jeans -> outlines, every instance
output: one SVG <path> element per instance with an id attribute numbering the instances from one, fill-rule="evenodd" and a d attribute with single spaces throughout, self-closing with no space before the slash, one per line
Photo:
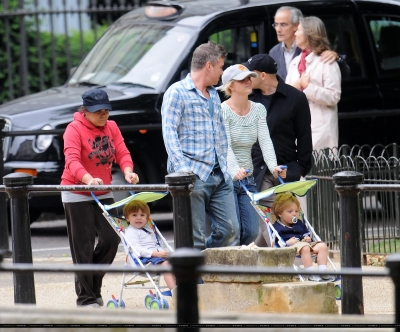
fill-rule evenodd
<path id="1" fill-rule="evenodd" d="M 241 185 L 238 180 L 234 181 L 233 180 L 235 196 L 235 201 L 236 209 L 239 221 L 240 229 L 240 245 L 247 245 L 253 242 L 256 238 L 258 234 L 259 228 L 259 221 L 260 217 L 254 208 L 251 204 L 251 201 L 245 190 Z M 253 176 L 249 176 L 241 181 L 247 188 L 251 193 L 256 193 L 257 191 L 255 182 Z"/>
<path id="2" fill-rule="evenodd" d="M 222 171 L 218 168 L 213 170 L 205 183 L 197 176 L 191 196 L 191 203 L 193 226 L 193 233 L 194 247 L 201 250 L 208 248 L 212 248 L 228 246 L 234 246 L 239 244 L 238 237 L 239 226 L 235 209 L 233 208 L 235 205 L 232 180 L 225 181 Z M 211 234 L 207 239 L 205 238 L 206 218 L 206 213 L 211 221 Z"/>

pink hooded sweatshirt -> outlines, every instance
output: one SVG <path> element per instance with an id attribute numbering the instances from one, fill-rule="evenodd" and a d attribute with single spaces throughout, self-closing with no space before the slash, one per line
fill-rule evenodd
<path id="1" fill-rule="evenodd" d="M 62 176 L 61 185 L 85 185 L 81 181 L 82 177 L 88 173 L 95 178 L 101 178 L 105 185 L 111 184 L 112 176 L 111 174 L 113 162 L 119 164 L 122 171 L 127 167 L 133 167 L 133 163 L 129 152 L 119 129 L 114 121 L 108 120 L 106 124 L 102 127 L 97 127 L 87 120 L 81 112 L 74 113 L 74 119 L 67 127 L 63 136 L 64 142 L 65 167 Z M 84 195 L 90 195 L 90 192 L 73 192 Z M 101 195 L 108 192 L 100 191 L 102 192 L 95 192 L 96 195 Z"/>

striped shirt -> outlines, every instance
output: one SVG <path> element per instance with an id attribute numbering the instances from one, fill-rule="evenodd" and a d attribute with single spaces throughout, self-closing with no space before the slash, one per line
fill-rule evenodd
<path id="1" fill-rule="evenodd" d="M 269 130 L 266 121 L 267 112 L 263 104 L 251 102 L 250 112 L 244 116 L 237 115 L 224 101 L 221 107 L 228 139 L 228 170 L 233 180 L 240 168 L 249 169 L 253 174 L 253 167 L 251 153 L 252 146 L 258 138 L 265 162 L 272 174 L 277 164 L 276 157 L 272 141 L 269 134 Z"/>
<path id="2" fill-rule="evenodd" d="M 212 171 L 215 164 L 218 163 L 223 173 L 226 181 L 230 178 L 227 168 L 227 158 L 228 144 L 223 120 L 221 110 L 221 103 L 217 91 L 212 87 L 207 88 L 210 95 L 210 99 L 213 106 L 213 115 L 210 116 L 209 101 L 195 86 L 189 72 L 186 78 L 173 84 L 164 94 L 161 112 L 162 116 L 162 129 L 164 142 L 168 156 L 168 162 L 167 167 L 168 173 L 177 172 L 192 172 L 197 175 L 202 181 L 206 181 Z"/>

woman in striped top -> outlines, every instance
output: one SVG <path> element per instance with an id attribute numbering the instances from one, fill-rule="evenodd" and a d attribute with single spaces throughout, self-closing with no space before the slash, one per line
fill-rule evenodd
<path id="1" fill-rule="evenodd" d="M 240 245 L 247 245 L 254 241 L 258 234 L 259 222 L 259 217 L 257 213 L 251 205 L 250 200 L 245 191 L 239 183 L 240 179 L 246 186 L 250 192 L 257 192 L 256 186 L 252 175 L 253 171 L 253 167 L 251 155 L 251 150 L 254 143 L 258 140 L 266 163 L 272 174 L 276 177 L 280 174 L 284 179 L 286 176 L 286 170 L 281 169 L 277 164 L 276 157 L 266 121 L 266 109 L 262 104 L 253 102 L 248 100 L 248 96 L 252 91 L 251 77 L 257 77 L 256 73 L 250 71 L 244 66 L 240 64 L 229 66 L 222 75 L 222 86 L 217 89 L 223 91 L 226 96 L 230 98 L 221 105 L 228 141 L 228 170 L 233 180 L 235 196 L 236 209 L 240 226 Z"/>

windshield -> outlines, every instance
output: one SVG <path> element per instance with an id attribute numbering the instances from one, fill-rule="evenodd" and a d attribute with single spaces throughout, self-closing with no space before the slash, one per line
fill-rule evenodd
<path id="1" fill-rule="evenodd" d="M 182 53 L 186 49 L 195 31 L 188 28 L 173 26 L 151 25 L 117 25 L 108 30 L 85 58 L 70 79 L 67 85 L 106 85 L 111 83 L 122 84 L 132 84 L 154 88 L 161 84 L 168 73 L 176 64 L 177 59 L 181 58 Z"/>

